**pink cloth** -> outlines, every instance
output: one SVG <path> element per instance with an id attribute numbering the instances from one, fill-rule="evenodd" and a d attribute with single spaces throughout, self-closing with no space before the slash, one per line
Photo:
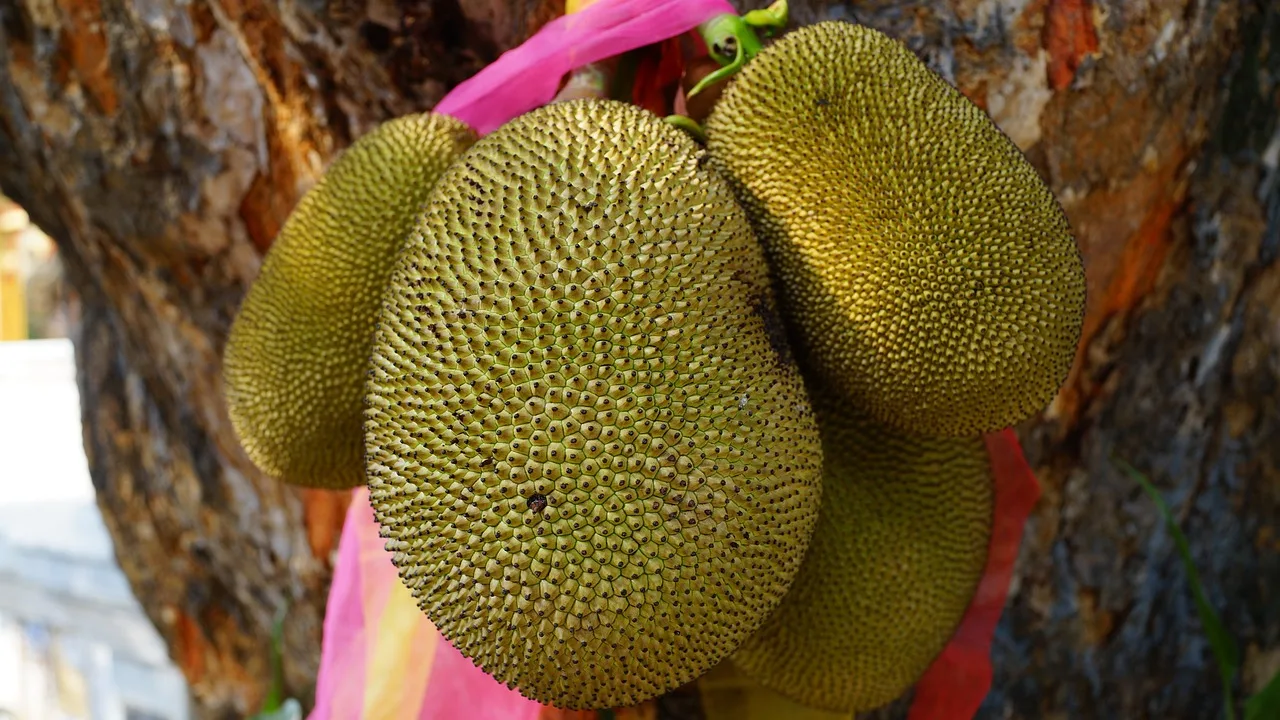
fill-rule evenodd
<path id="1" fill-rule="evenodd" d="M 736 12 L 726 0 L 599 0 L 577 12 L 553 20 L 525 43 L 505 53 L 493 63 L 456 87 L 433 110 L 465 122 L 483 136 L 509 120 L 549 102 L 554 96 L 564 75 L 579 67 L 684 33 L 715 15 Z"/>
<path id="2" fill-rule="evenodd" d="M 340 538 L 334 576 L 330 589 L 323 626 L 322 653 L 318 675 L 315 707 L 309 717 L 313 720 L 325 720 L 342 717 L 346 713 L 334 714 L 334 705 L 341 687 L 346 684 L 355 683 L 363 686 L 365 671 L 364 611 L 361 596 L 362 588 L 359 560 L 359 533 L 351 530 L 360 526 L 360 513 L 372 514 L 367 497 L 367 489 L 361 488 L 355 491 L 344 522 L 344 530 Z"/>
<path id="3" fill-rule="evenodd" d="M 437 646 L 436 659 L 428 683 L 428 688 L 418 720 L 454 720 L 461 717 L 476 720 L 535 720 L 540 717 L 543 706 L 520 695 L 517 691 L 509 689 L 482 671 L 448 642 L 442 642 Z"/>
<path id="4" fill-rule="evenodd" d="M 536 720 L 544 708 L 486 674 L 443 639 L 399 581 L 396 570 L 379 534 L 366 488 L 356 488 L 345 520 L 324 627 L 323 649 L 317 684 L 316 704 L 309 720 L 359 720 L 413 718 L 420 720 Z"/>

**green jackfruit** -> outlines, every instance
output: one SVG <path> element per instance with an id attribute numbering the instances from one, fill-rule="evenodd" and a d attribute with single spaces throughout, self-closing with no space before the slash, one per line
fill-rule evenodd
<path id="1" fill-rule="evenodd" d="M 612 101 L 567 101 L 531 111 L 482 139 L 442 177 L 391 282 L 375 343 L 366 425 L 371 501 L 401 578 L 446 638 L 487 672 L 531 698 L 564 708 L 603 708 L 633 704 L 690 681 L 734 650 L 781 600 L 802 560 L 820 507 L 820 450 L 815 419 L 776 315 L 764 255 L 726 181 L 704 168 L 705 153 L 680 131 L 640 108 Z"/>
<path id="2" fill-rule="evenodd" d="M 698 686 L 704 720 L 856 720 L 851 712 L 825 710 L 802 704 L 767 687 L 745 673 L 731 660 L 724 660 L 698 679 Z"/>
<path id="3" fill-rule="evenodd" d="M 782 605 L 733 656 L 733 661 L 767 687 L 807 705 L 835 711 L 869 710 L 889 702 L 908 690 L 948 642 L 967 609 L 985 566 L 994 510 L 993 480 L 984 444 L 980 438 L 927 438 L 904 434 L 847 408 L 832 396 L 813 393 L 825 459 L 822 508 L 807 557 Z"/>
<path id="4" fill-rule="evenodd" d="M 797 332 L 797 350 L 804 368 L 845 399 L 883 422 L 920 434 L 966 436 L 1006 427 L 1029 417 L 1050 402 L 1070 369 L 1083 320 L 1085 286 L 1082 261 L 1066 218 L 1052 194 L 1014 144 L 977 107 L 898 42 L 870 28 L 843 22 L 823 22 L 792 31 L 765 49 L 734 78 L 705 124 L 714 164 L 732 181 L 779 275 L 783 312 Z"/>
<path id="5" fill-rule="evenodd" d="M 365 381 L 380 298 L 399 250 L 410 232 L 428 192 L 448 164 L 475 141 L 476 135 L 462 123 L 446 116 L 423 113 L 386 122 L 351 145 L 295 207 L 272 246 L 233 323 L 224 354 L 224 392 L 232 424 L 252 462 L 280 481 L 307 486 L 335 488 L 352 487 L 364 483 L 362 410 Z"/>

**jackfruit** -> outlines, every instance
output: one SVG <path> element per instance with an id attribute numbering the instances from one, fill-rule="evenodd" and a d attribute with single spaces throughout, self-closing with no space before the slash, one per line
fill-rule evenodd
<path id="1" fill-rule="evenodd" d="M 273 244 L 232 325 L 224 354 L 224 393 L 232 425 L 251 460 L 265 472 L 282 481 L 303 486 L 342 488 L 364 484 L 362 399 L 380 298 L 400 250 L 432 185 L 450 162 L 475 141 L 476 134 L 461 122 L 443 115 L 423 114 L 391 119 L 356 141 L 340 155 L 294 208 Z"/>
<path id="2" fill-rule="evenodd" d="M 933 435 L 975 435 L 1017 423 L 1048 405 L 1069 371 L 1083 320 L 1085 286 L 1082 261 L 1066 217 L 1052 194 L 1020 152 L 987 115 L 898 42 L 872 29 L 834 20 L 796 29 L 766 48 L 733 79 L 705 124 L 713 164 L 732 181 L 779 276 L 781 309 L 797 332 L 796 349 L 805 370 L 873 417 L 910 432 Z"/>
<path id="3" fill-rule="evenodd" d="M 703 720 L 856 720 L 853 713 L 825 710 L 802 704 L 769 688 L 747 675 L 731 660 L 724 660 L 698 679 L 698 688 L 701 702 Z"/>
<path id="4" fill-rule="evenodd" d="M 816 421 L 776 313 L 765 258 L 727 182 L 705 168 L 705 152 L 679 130 L 634 105 L 604 100 L 573 100 L 534 109 L 480 140 L 441 179 L 391 282 L 375 343 L 368 394 L 366 448 L 371 501 L 401 578 L 446 639 L 487 672 L 530 698 L 565 709 L 632 705 L 692 680 L 736 648 L 778 604 L 800 565 L 821 503 L 821 459 Z"/>
<path id="5" fill-rule="evenodd" d="M 982 438 L 914 437 L 875 421 L 828 394 L 812 393 L 821 432 L 824 461 L 822 511 L 808 553 L 790 591 L 776 612 L 733 655 L 731 660 L 763 685 L 804 704 L 832 711 L 862 711 L 882 706 L 906 692 L 947 644 L 967 609 L 985 567 L 994 511 L 993 478 Z"/>

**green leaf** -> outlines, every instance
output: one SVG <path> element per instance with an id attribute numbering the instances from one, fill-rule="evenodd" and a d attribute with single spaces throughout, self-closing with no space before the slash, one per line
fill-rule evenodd
<path id="1" fill-rule="evenodd" d="M 1174 541 L 1186 573 L 1200 621 L 1204 628 L 1217 663 L 1223 686 L 1226 719 L 1233 720 L 1235 716 L 1231 693 L 1231 682 L 1238 667 L 1239 654 L 1235 640 L 1223 625 L 1219 617 L 1208 601 L 1197 569 L 1192 558 L 1188 541 L 1179 528 L 1163 497 L 1144 475 L 1116 456 L 1112 460 L 1122 471 L 1139 484 L 1156 505 Z"/>
<path id="2" fill-rule="evenodd" d="M 1245 720 L 1273 720 L 1280 717 L 1280 672 L 1277 672 L 1262 690 L 1250 698 L 1245 704 L 1244 713 Z"/>
<path id="3" fill-rule="evenodd" d="M 269 649 L 269 666 L 271 674 L 271 679 L 268 691 L 259 714 L 253 717 L 262 720 L 280 720 L 279 712 L 283 711 L 288 702 L 283 699 L 284 689 L 284 680 L 282 650 L 283 638 L 283 625 L 288 607 L 287 599 L 277 612 L 273 624 Z"/>

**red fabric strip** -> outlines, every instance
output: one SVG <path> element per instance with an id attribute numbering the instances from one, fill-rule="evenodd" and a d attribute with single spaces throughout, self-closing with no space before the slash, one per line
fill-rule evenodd
<path id="1" fill-rule="evenodd" d="M 967 611 L 951 640 L 917 684 L 908 720 L 967 720 L 973 717 L 989 690 L 992 679 L 990 652 L 992 639 L 1005 603 L 1026 520 L 1041 495 L 1040 487 L 1026 460 L 1016 435 L 1011 428 L 984 436 L 992 471 L 995 494 L 993 525 L 986 568 Z"/>

